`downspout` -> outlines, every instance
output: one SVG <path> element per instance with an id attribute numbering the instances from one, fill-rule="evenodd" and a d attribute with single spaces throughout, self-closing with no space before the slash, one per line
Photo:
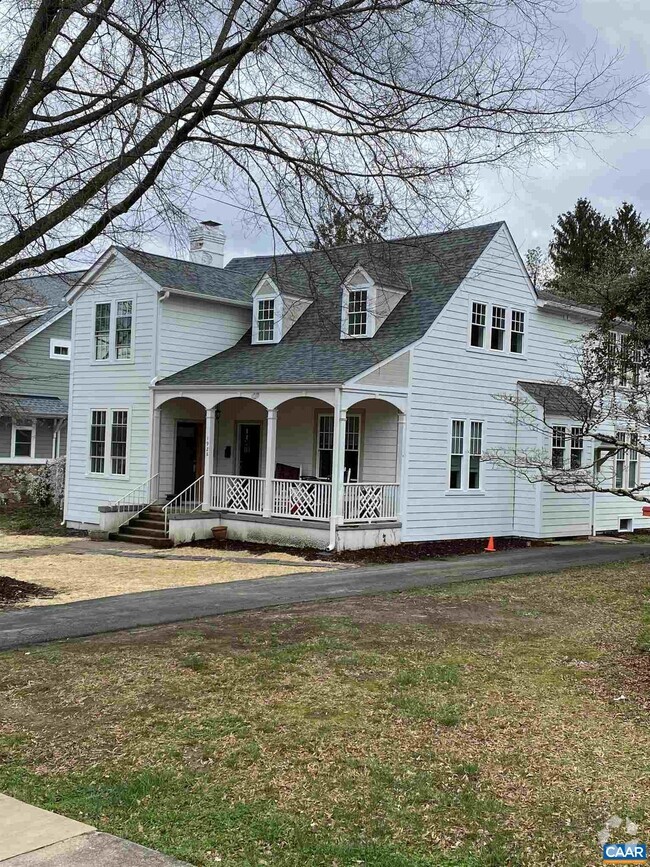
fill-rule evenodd
<path id="1" fill-rule="evenodd" d="M 515 534 L 516 507 L 517 475 L 516 466 L 518 451 L 519 412 L 519 406 L 517 402 L 515 409 L 515 429 L 514 452 L 514 461 L 515 465 L 512 472 L 513 480 L 512 509 L 512 529 L 513 537 Z"/>

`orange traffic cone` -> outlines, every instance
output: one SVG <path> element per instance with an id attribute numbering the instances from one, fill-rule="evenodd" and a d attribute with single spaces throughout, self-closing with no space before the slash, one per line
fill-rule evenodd
<path id="1" fill-rule="evenodd" d="M 485 549 L 484 548 L 485 552 L 495 552 L 496 550 L 493 536 L 490 536 L 489 539 L 488 543 Z"/>

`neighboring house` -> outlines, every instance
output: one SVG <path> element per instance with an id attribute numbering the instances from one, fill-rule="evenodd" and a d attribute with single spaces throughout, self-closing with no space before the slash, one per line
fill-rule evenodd
<path id="1" fill-rule="evenodd" d="M 13 469 L 41 464 L 65 454 L 71 348 L 71 312 L 65 300 L 66 293 L 83 272 L 13 280 L 3 284 L 2 295 L 6 305 L 5 313 L 0 312 L 0 465 L 3 478 L 9 477 Z"/>
<path id="2" fill-rule="evenodd" d="M 484 452 L 519 444 L 537 445 L 533 431 L 515 427 L 508 409 L 493 396 L 520 390 L 567 436 L 561 441 L 567 460 L 576 460 L 577 440 L 572 443 L 565 401 L 554 406 L 539 385 L 555 377 L 571 342 L 591 325 L 582 311 L 561 300 L 536 295 L 505 223 L 370 245 L 354 245 L 290 256 L 237 258 L 224 265 L 224 236 L 218 224 L 207 223 L 194 236 L 190 262 L 122 248 L 109 249 L 68 293 L 73 310 L 73 352 L 65 518 L 69 525 L 117 531 L 125 538 L 181 541 L 208 536 L 215 525 L 226 526 L 230 537 L 341 549 L 435 539 L 516 535 L 538 538 L 647 526 L 639 504 L 611 495 L 564 495 L 519 479 L 504 467 L 480 461 Z M 586 460 L 590 444 L 579 442 Z"/>

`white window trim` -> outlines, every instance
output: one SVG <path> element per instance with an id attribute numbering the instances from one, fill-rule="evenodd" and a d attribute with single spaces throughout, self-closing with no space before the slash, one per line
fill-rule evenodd
<path id="1" fill-rule="evenodd" d="M 481 300 L 475 297 L 470 297 L 468 304 L 467 327 L 467 342 L 466 349 L 471 352 L 488 353 L 499 356 L 518 358 L 525 358 L 527 355 L 530 314 L 529 310 L 522 307 L 512 307 L 503 303 Z M 484 330 L 484 346 L 472 346 L 471 341 L 472 319 L 472 311 L 474 303 L 486 305 L 486 322 Z M 504 350 L 490 348 L 493 307 L 505 309 L 506 315 L 504 342 Z M 511 352 L 512 316 L 513 311 L 524 314 L 523 349 L 521 353 Z"/>
<path id="2" fill-rule="evenodd" d="M 481 465 L 480 474 L 480 484 L 478 488 L 469 488 L 469 468 L 471 423 L 478 423 L 482 424 L 481 448 L 482 454 L 485 450 L 486 432 L 487 427 L 485 419 L 473 417 L 454 416 L 449 419 L 447 437 L 447 458 L 445 492 L 445 496 L 485 496 L 484 480 L 485 466 Z M 452 430 L 454 421 L 464 421 L 463 453 L 461 487 L 456 489 L 450 487 Z"/>
<path id="3" fill-rule="evenodd" d="M 35 458 L 36 442 L 36 424 L 35 420 L 23 423 L 18 423 L 14 420 L 12 420 L 11 442 L 10 455 L 12 461 L 29 463 L 33 462 Z M 16 432 L 19 430 L 31 430 L 30 456 L 17 456 L 15 452 L 16 450 Z"/>
<path id="4" fill-rule="evenodd" d="M 283 333 L 284 300 L 280 292 L 273 282 L 268 278 L 262 281 L 253 294 L 252 331 L 252 337 L 251 341 L 252 345 L 263 345 L 279 343 L 282 339 Z M 262 340 L 258 339 L 258 319 L 260 302 L 269 300 L 274 300 L 274 331 L 272 339 Z"/>
<path id="5" fill-rule="evenodd" d="M 343 283 L 341 297 L 341 339 L 356 340 L 373 338 L 376 332 L 377 318 L 375 313 L 377 305 L 377 287 L 374 281 L 361 269 L 357 269 L 347 278 L 349 282 Z M 348 330 L 349 326 L 348 314 L 349 302 L 349 293 L 356 291 L 367 291 L 366 333 L 362 335 L 351 335 Z M 349 281 L 357 275 L 361 275 L 364 279 L 362 283 L 351 285 Z"/>
<path id="6" fill-rule="evenodd" d="M 136 310 L 136 299 L 132 296 L 121 296 L 114 299 L 100 299 L 95 302 L 92 309 L 91 338 L 91 350 L 90 357 L 93 365 L 121 364 L 133 364 L 135 360 Z M 132 305 L 131 320 L 131 357 L 127 359 L 116 359 L 116 332 L 117 304 L 130 300 Z M 96 359 L 95 354 L 95 337 L 96 307 L 101 304 L 110 304 L 109 349 L 109 357 L 105 359 Z"/>
<path id="7" fill-rule="evenodd" d="M 620 490 L 632 490 L 632 486 L 629 485 L 630 467 L 630 461 L 633 453 L 630 448 L 624 448 L 624 452 L 622 460 L 623 464 L 623 484 Z M 638 452 L 634 452 L 635 458 L 631 461 L 636 463 L 636 476 L 634 488 L 638 486 L 640 482 L 642 455 Z M 620 449 L 618 447 L 613 453 L 612 482 L 613 489 L 619 489 L 616 484 L 617 464 L 619 460 L 618 453 Z M 616 435 L 623 434 L 626 438 L 626 442 L 628 445 L 634 432 L 627 430 L 617 430 Z"/>
<path id="8" fill-rule="evenodd" d="M 71 340 L 54 338 L 50 338 L 50 346 L 49 355 L 50 359 L 64 361 L 70 361 L 71 353 Z M 63 354 L 57 354 L 55 351 L 56 347 L 67 348 L 67 353 Z"/>
<path id="9" fill-rule="evenodd" d="M 118 480 L 128 480 L 130 475 L 130 463 L 132 420 L 132 408 L 123 406 L 94 406 L 89 409 L 86 439 L 86 477 L 95 478 L 104 478 Z M 110 471 L 112 466 L 111 453 L 112 431 L 113 412 L 127 412 L 126 463 L 124 474 L 115 474 Z M 104 447 L 104 472 L 91 472 L 90 438 L 92 427 L 92 413 L 100 411 L 106 412 L 106 422 Z"/>

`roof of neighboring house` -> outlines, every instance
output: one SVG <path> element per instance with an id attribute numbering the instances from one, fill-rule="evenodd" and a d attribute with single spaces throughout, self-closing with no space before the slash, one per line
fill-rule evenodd
<path id="1" fill-rule="evenodd" d="M 120 246 L 117 250 L 164 289 L 172 289 L 210 297 L 252 304 L 251 294 L 257 281 L 246 274 L 238 274 L 234 270 L 211 266 L 140 251 Z"/>
<path id="2" fill-rule="evenodd" d="M 576 300 L 569 297 L 556 294 L 549 290 L 543 289 L 538 292 L 538 297 L 540 301 L 545 301 L 572 307 L 577 307 L 592 311 L 597 313 L 601 313 L 601 308 L 596 305 Z"/>
<path id="3" fill-rule="evenodd" d="M 45 417 L 65 417 L 68 413 L 68 402 L 55 397 L 35 395 L 24 395 L 2 394 L 0 398 L 0 405 L 4 414 L 13 414 L 22 416 Z"/>
<path id="4" fill-rule="evenodd" d="M 575 390 L 569 386 L 559 384 L 539 382 L 527 382 L 521 381 L 517 384 L 537 403 L 542 406 L 546 413 L 553 415 L 564 416 L 571 418 L 583 418 L 587 409 L 587 404 Z"/>
<path id="5" fill-rule="evenodd" d="M 10 321 L 0 326 L 0 351 L 6 352 L 68 308 L 64 298 L 70 287 L 82 276 L 84 270 L 53 275 L 42 275 L 7 281 L 0 288 L 0 297 L 10 299 L 9 304 L 0 305 L 0 319 L 6 318 Z M 12 318 L 19 317 L 22 310 L 27 315 L 32 309 L 36 315 L 13 322 Z"/>
<path id="6" fill-rule="evenodd" d="M 159 381 L 161 385 L 217 384 L 223 385 L 287 383 L 342 383 L 405 348 L 424 335 L 503 224 L 499 223 L 423 236 L 363 245 L 353 245 L 274 257 L 258 257 L 231 260 L 223 271 L 224 275 L 236 274 L 250 278 L 255 284 L 266 273 L 278 275 L 282 290 L 308 297 L 314 301 L 278 344 L 252 345 L 250 331 L 233 347 Z M 343 282 L 356 264 L 366 265 L 377 274 L 399 275 L 400 288 L 410 288 L 371 339 L 340 339 L 340 291 Z"/>

